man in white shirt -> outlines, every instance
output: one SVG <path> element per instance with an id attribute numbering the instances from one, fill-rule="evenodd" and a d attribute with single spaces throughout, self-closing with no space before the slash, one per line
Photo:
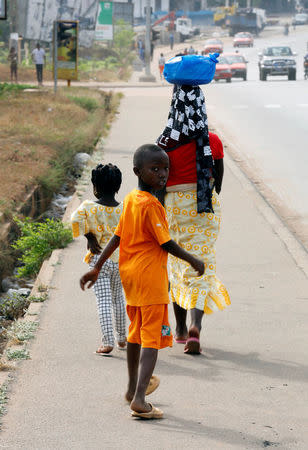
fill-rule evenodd
<path id="1" fill-rule="evenodd" d="M 36 65 L 36 69 L 37 79 L 39 85 L 43 85 L 43 67 L 46 61 L 46 57 L 45 52 L 43 48 L 41 48 L 39 43 L 38 42 L 36 47 L 32 52 L 32 59 Z"/>

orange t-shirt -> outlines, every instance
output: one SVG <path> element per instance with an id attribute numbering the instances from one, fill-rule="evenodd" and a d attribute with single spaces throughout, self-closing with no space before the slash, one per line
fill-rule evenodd
<path id="1" fill-rule="evenodd" d="M 167 261 L 168 253 L 162 249 L 161 245 L 171 240 L 169 232 L 165 210 L 156 197 L 147 192 L 135 189 L 125 197 L 122 215 L 115 231 L 115 235 L 120 236 L 120 245 L 119 268 L 121 279 L 126 296 L 127 304 L 133 306 L 142 306 L 154 304 L 164 304 L 169 303 L 167 267 Z"/>

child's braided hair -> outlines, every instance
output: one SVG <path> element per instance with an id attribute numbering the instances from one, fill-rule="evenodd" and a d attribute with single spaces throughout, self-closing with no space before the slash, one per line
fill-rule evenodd
<path id="1" fill-rule="evenodd" d="M 91 180 L 96 189 L 98 193 L 109 193 L 113 194 L 118 192 L 120 188 L 122 180 L 122 174 L 119 168 L 113 164 L 109 163 L 104 165 L 102 164 L 98 164 L 95 169 L 92 170 Z"/>

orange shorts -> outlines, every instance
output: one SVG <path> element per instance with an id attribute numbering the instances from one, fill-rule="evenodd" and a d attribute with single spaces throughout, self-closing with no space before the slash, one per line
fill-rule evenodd
<path id="1" fill-rule="evenodd" d="M 150 348 L 161 349 L 169 346 L 172 347 L 173 339 L 168 318 L 168 304 L 154 304 L 156 305 L 139 306 L 141 307 L 127 305 L 127 313 L 131 322 L 129 327 L 129 331 L 127 341 L 131 343 L 136 343 L 142 346 L 142 348 Z"/>
<path id="2" fill-rule="evenodd" d="M 163 74 L 164 68 L 164 66 L 159 66 L 160 75 L 161 74 Z"/>

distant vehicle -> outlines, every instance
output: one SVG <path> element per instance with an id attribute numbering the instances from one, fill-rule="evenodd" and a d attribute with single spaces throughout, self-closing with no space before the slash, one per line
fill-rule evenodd
<path id="1" fill-rule="evenodd" d="M 291 48 L 287 46 L 274 46 L 265 48 L 259 55 L 259 72 L 260 80 L 266 81 L 268 75 L 272 76 L 276 76 L 287 75 L 289 80 L 296 80 L 296 62 L 294 58 L 297 54 L 292 52 Z"/>
<path id="2" fill-rule="evenodd" d="M 227 15 L 226 20 L 226 25 L 229 29 L 231 37 L 232 36 L 239 32 L 249 32 L 253 33 L 257 35 L 262 31 L 266 24 L 266 15 L 264 9 L 256 8 L 239 8 L 234 15 Z"/>
<path id="3" fill-rule="evenodd" d="M 205 42 L 204 51 L 205 54 L 214 52 L 221 53 L 223 52 L 223 42 L 218 39 L 209 39 Z"/>
<path id="4" fill-rule="evenodd" d="M 297 13 L 292 20 L 292 24 L 295 25 L 304 25 L 308 23 L 308 14 L 304 13 Z"/>
<path id="5" fill-rule="evenodd" d="M 222 56 L 223 57 L 227 60 L 230 65 L 231 73 L 232 78 L 243 78 L 244 82 L 245 81 L 247 80 L 247 62 L 244 56 L 238 53 L 224 53 L 220 56 L 220 60 Z"/>
<path id="6" fill-rule="evenodd" d="M 219 60 L 219 61 L 216 65 L 216 69 L 215 73 L 214 78 L 215 81 L 224 80 L 228 83 L 232 82 L 231 81 L 231 77 L 232 77 L 230 64 L 226 58 L 220 55 Z"/>
<path id="7" fill-rule="evenodd" d="M 254 43 L 254 39 L 251 33 L 245 32 L 240 32 L 235 35 L 233 41 L 233 46 L 236 47 L 246 46 L 249 47 L 253 47 Z"/>

